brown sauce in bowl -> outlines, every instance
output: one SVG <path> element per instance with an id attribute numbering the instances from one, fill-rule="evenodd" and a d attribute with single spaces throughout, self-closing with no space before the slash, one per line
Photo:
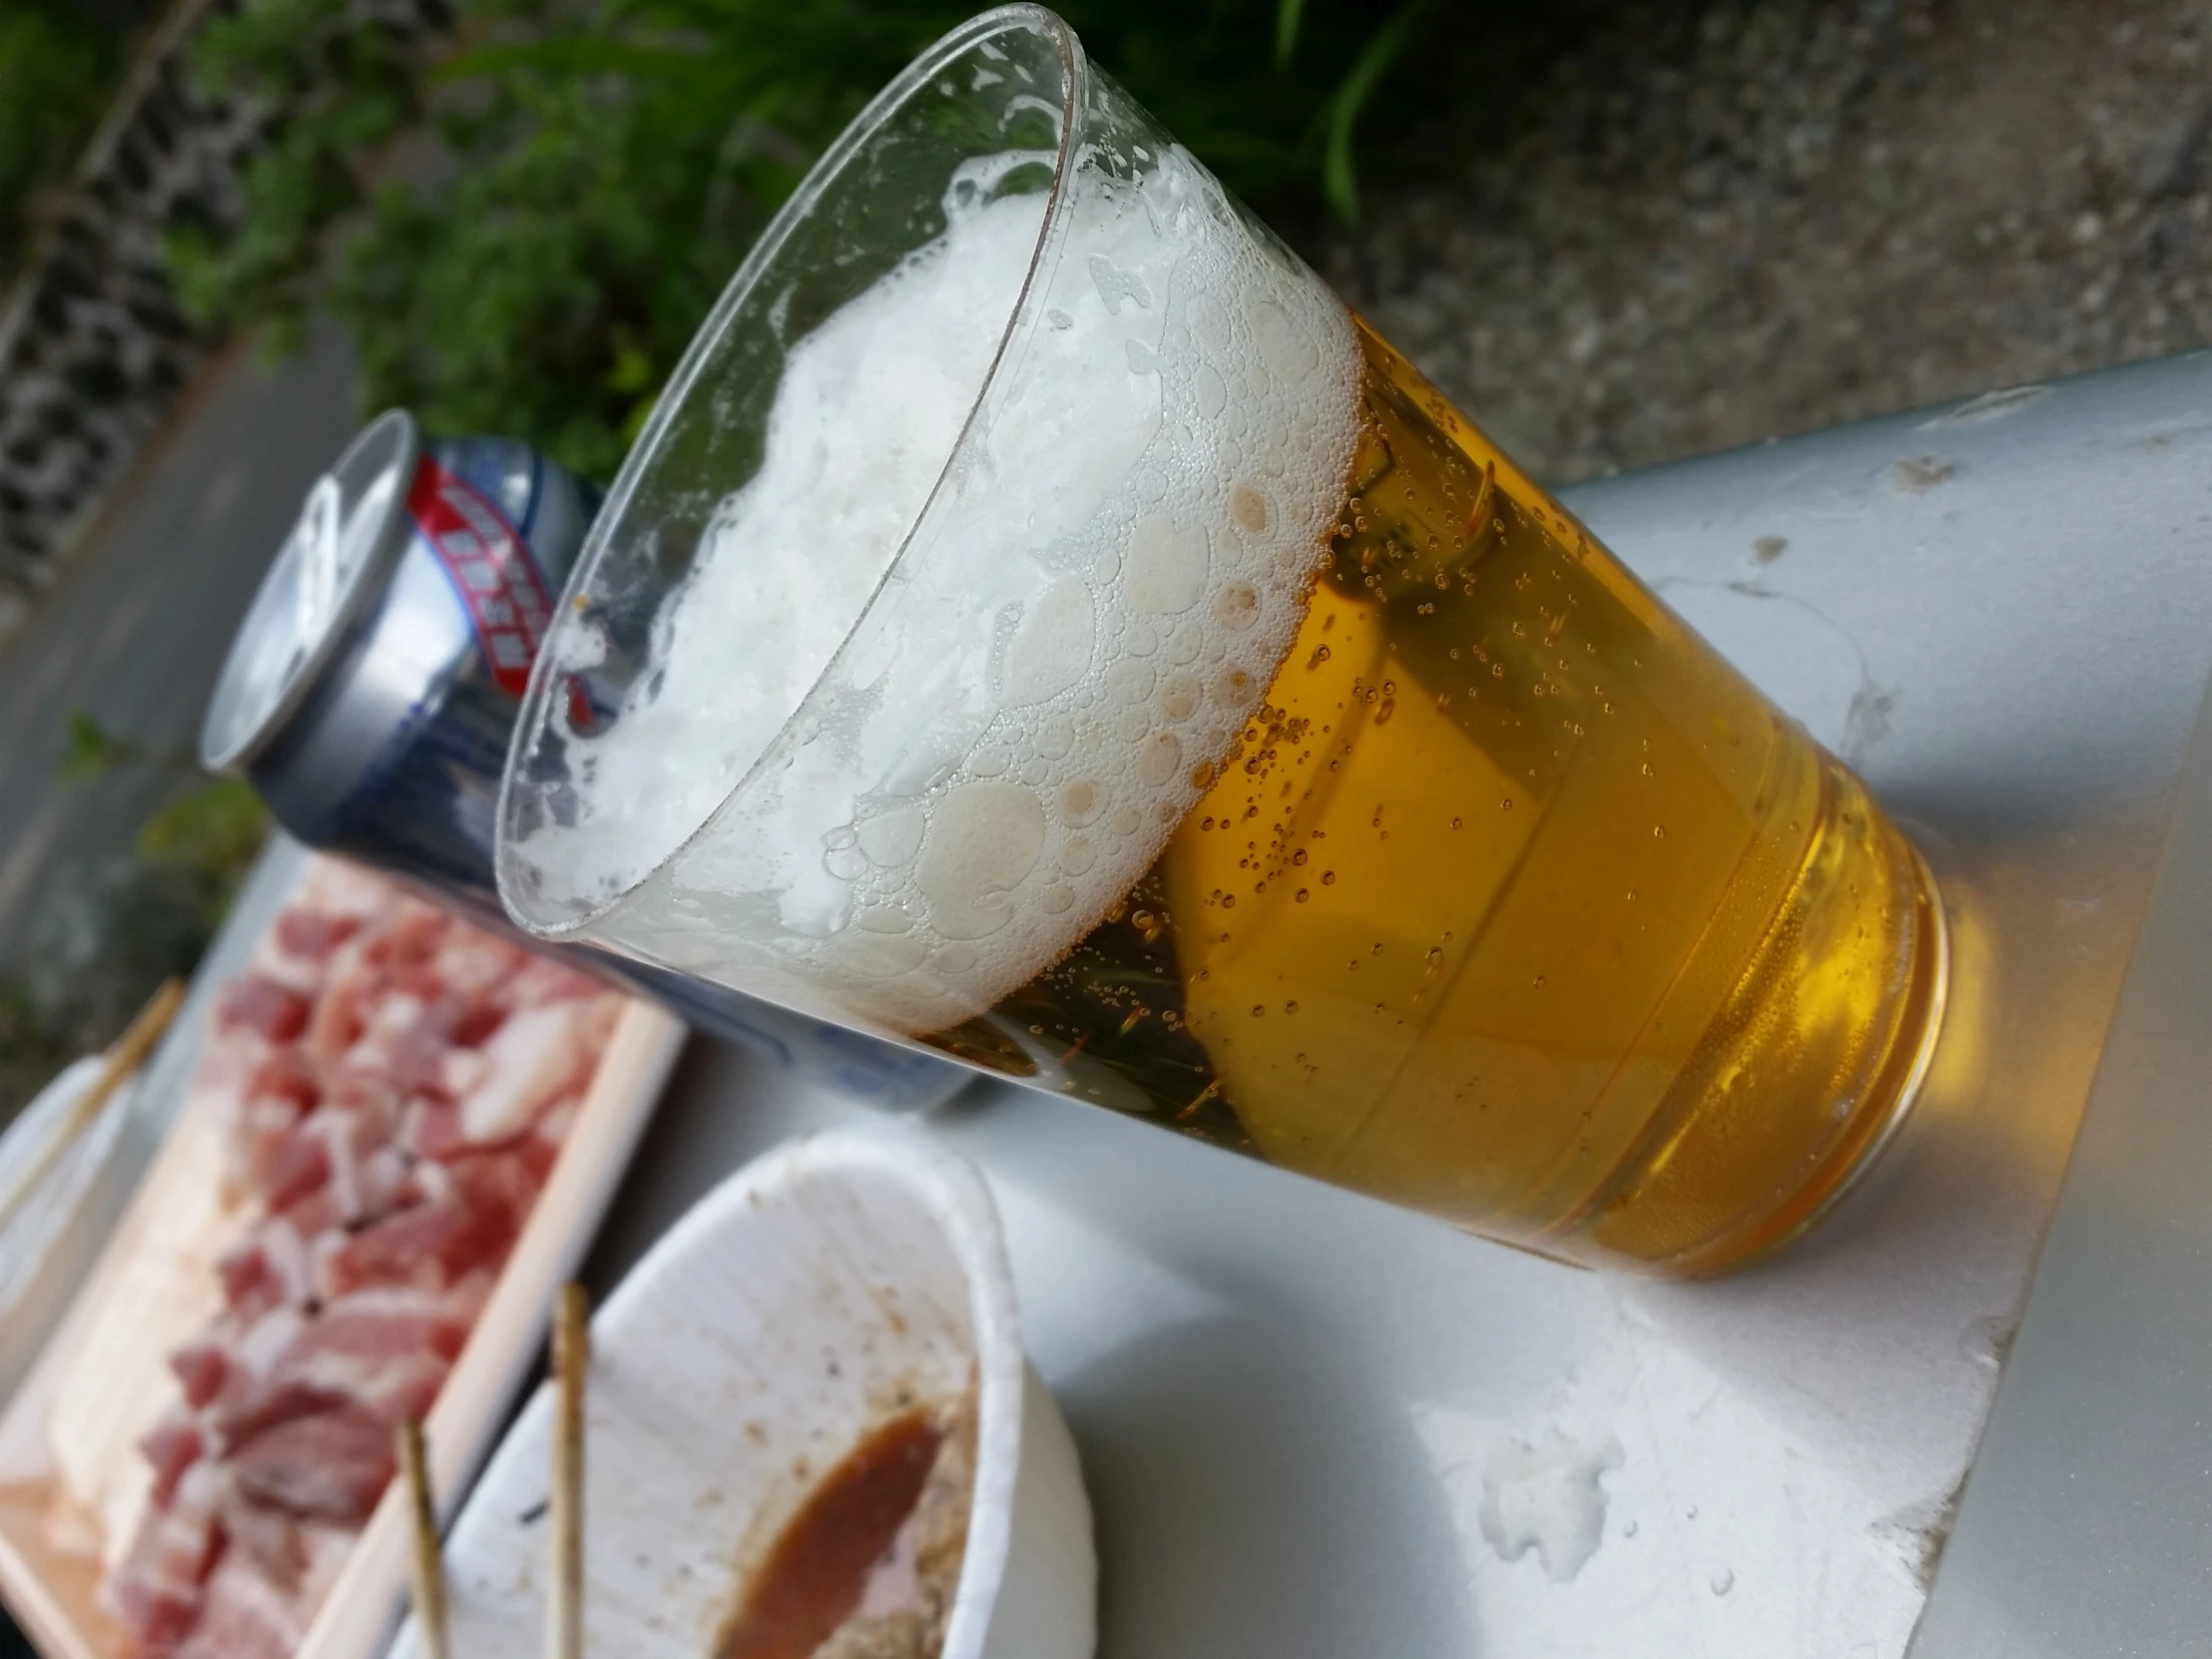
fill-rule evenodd
<path id="1" fill-rule="evenodd" d="M 975 1452 L 975 1395 L 971 1392 L 952 1402 L 914 1407 L 878 1423 L 815 1485 L 747 1581 L 736 1610 L 713 1646 L 714 1659 L 815 1659 L 826 1651 L 839 1659 L 934 1655 L 939 1649 L 965 1545 Z M 872 1577 L 897 1557 L 910 1604 L 884 1614 L 861 1615 Z"/>

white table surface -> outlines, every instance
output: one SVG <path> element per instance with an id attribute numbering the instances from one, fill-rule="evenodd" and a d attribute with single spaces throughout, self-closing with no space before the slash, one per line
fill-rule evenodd
<path id="1" fill-rule="evenodd" d="M 1356 1654 L 1893 1659 L 1907 1649 L 1996 1386 L 2152 885 L 2212 650 L 2212 357 L 2191 356 L 1589 485 L 1568 498 L 1598 534 L 1869 780 L 1930 852 L 1948 900 L 1956 947 L 1951 1015 L 1923 1103 L 1882 1167 L 1819 1233 L 1780 1261 L 1717 1285 L 1679 1286 L 1595 1275 L 1547 1263 L 1071 1102 L 983 1081 L 926 1121 L 986 1170 L 1005 1214 L 1033 1356 L 1075 1428 L 1097 1510 L 1103 1570 L 1103 1659 L 1337 1659 Z M 590 1273 L 604 1287 L 719 1176 L 788 1135 L 868 1116 L 831 1093 L 791 1087 L 747 1054 L 694 1042 L 601 1236 Z"/>

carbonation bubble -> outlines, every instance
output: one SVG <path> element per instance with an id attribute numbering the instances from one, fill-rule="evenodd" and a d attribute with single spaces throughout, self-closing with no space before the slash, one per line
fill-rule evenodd
<path id="1" fill-rule="evenodd" d="M 1255 486 L 1241 482 L 1232 489 L 1230 497 L 1230 513 L 1237 526 L 1249 537 L 1260 537 L 1267 533 L 1272 517 L 1267 497 Z"/>
<path id="2" fill-rule="evenodd" d="M 1008 708 L 1041 704 L 1078 683 L 1090 666 L 1094 629 L 1093 599 L 1080 579 L 1068 575 L 1052 583 L 1022 620 L 1007 649 L 1003 673 L 1003 701 Z"/>
<path id="3" fill-rule="evenodd" d="M 1149 788 L 1157 788 L 1170 782 L 1180 770 L 1182 750 L 1180 742 L 1173 733 L 1159 732 L 1147 739 L 1139 750 L 1135 770 L 1139 782 Z"/>
<path id="4" fill-rule="evenodd" d="M 1105 688 L 1109 696 L 1115 703 L 1126 706 L 1141 703 L 1150 696 L 1156 677 L 1151 667 L 1142 661 L 1125 659 L 1108 670 L 1104 678 Z"/>
<path id="5" fill-rule="evenodd" d="M 917 809 L 902 809 L 880 813 L 862 822 L 857 836 L 859 849 L 873 864 L 889 867 L 901 865 L 910 860 L 919 848 L 925 825 L 924 815 Z"/>
<path id="6" fill-rule="evenodd" d="M 1047 760 L 1057 760 L 1067 755 L 1074 746 L 1075 735 L 1072 723 L 1063 716 L 1044 722 L 1034 737 L 1033 744 L 1037 754 Z"/>
<path id="7" fill-rule="evenodd" d="M 1094 780 L 1078 779 L 1064 787 L 1059 798 L 1060 816 L 1063 823 L 1072 828 L 1081 828 L 1096 820 L 1104 806 L 1104 792 Z"/>
<path id="8" fill-rule="evenodd" d="M 1194 372 L 1192 386 L 1194 403 L 1201 417 L 1212 418 L 1220 413 L 1227 401 L 1227 387 L 1220 373 L 1209 364 L 1200 363 Z"/>
<path id="9" fill-rule="evenodd" d="M 1295 385 L 1313 371 L 1319 359 L 1318 351 L 1283 306 L 1272 300 L 1261 299 L 1252 306 L 1254 329 L 1261 357 L 1276 377 L 1286 385 Z"/>
<path id="10" fill-rule="evenodd" d="M 1149 513 L 1138 520 L 1129 541 L 1123 567 L 1125 588 L 1132 605 L 1140 612 L 1155 615 L 1177 614 L 1189 610 L 1205 589 L 1209 563 L 1208 538 L 1203 526 L 1179 523 L 1162 513 Z"/>
<path id="11" fill-rule="evenodd" d="M 1213 607 L 1214 618 L 1223 628 L 1240 633 L 1250 628 L 1257 619 L 1260 606 L 1260 597 L 1257 590 L 1248 582 L 1232 582 L 1218 592 Z"/>
<path id="12" fill-rule="evenodd" d="M 1035 865 L 1043 844 L 1045 824 L 1042 806 L 1031 791 L 1010 785 L 973 783 L 956 788 L 937 803 L 914 881 L 928 908 L 929 919 L 940 933 L 951 939 L 980 939 L 999 931 L 1009 919 L 1009 895 Z"/>
<path id="13" fill-rule="evenodd" d="M 1211 352 L 1222 352 L 1230 343 L 1230 326 L 1228 312 L 1211 293 L 1201 292 L 1194 296 L 1188 310 L 1187 320 L 1190 333 L 1200 346 Z"/>

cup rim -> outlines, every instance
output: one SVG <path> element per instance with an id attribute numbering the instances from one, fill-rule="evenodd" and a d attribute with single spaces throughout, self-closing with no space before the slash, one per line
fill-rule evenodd
<path id="1" fill-rule="evenodd" d="M 1039 276 L 1070 212 L 1068 184 L 1093 71 L 1074 28 L 1045 5 L 1020 0 L 980 13 L 936 39 L 870 100 L 824 153 L 757 240 L 692 338 L 608 490 L 567 580 L 556 613 L 566 608 L 599 568 L 653 457 L 736 314 L 760 291 L 794 232 L 892 114 L 930 83 L 945 63 L 994 36 L 1020 29 L 1043 35 L 1056 47 L 1063 69 L 1060 135 L 1042 221 L 993 353 L 932 484 L 885 566 L 877 593 L 904 560 L 917 531 L 928 519 L 1027 318 Z M 550 650 L 539 650 L 508 747 L 494 817 L 495 887 L 509 918 L 534 936 L 550 940 L 576 939 L 628 904 L 641 888 L 686 854 L 767 766 L 808 700 L 803 697 L 768 746 L 692 828 L 634 880 L 595 903 L 557 917 L 530 903 L 515 869 L 520 854 L 509 833 L 521 760 L 550 717 L 555 671 Z"/>

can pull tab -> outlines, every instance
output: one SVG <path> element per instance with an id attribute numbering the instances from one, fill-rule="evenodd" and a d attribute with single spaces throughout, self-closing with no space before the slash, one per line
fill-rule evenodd
<path id="1" fill-rule="evenodd" d="M 341 489 L 334 478 L 325 474 L 309 489 L 294 530 L 296 567 L 295 605 L 296 639 L 304 646 L 320 639 L 331 620 L 338 592 L 342 513 Z"/>

